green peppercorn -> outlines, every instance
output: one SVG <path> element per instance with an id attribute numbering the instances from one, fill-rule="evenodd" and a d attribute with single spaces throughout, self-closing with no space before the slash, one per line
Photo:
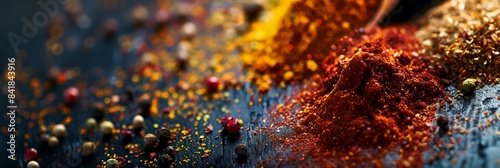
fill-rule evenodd
<path id="1" fill-rule="evenodd" d="M 93 118 L 88 118 L 86 121 L 86 127 L 88 131 L 91 131 L 97 129 L 97 121 Z"/>
<path id="2" fill-rule="evenodd" d="M 462 83 L 462 91 L 467 92 L 465 93 L 469 93 L 475 90 L 476 86 L 476 79 L 472 78 L 469 78 L 465 80 Z"/>
<path id="3" fill-rule="evenodd" d="M 118 160 L 114 159 L 110 158 L 112 159 L 108 159 L 106 162 L 106 167 L 109 168 L 119 168 L 119 164 Z"/>

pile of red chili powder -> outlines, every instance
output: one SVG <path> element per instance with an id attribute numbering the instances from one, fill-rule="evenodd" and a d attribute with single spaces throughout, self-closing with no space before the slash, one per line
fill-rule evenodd
<path id="1" fill-rule="evenodd" d="M 324 73 L 319 78 L 313 79 L 294 101 L 301 106 L 297 111 L 292 110 L 295 105 L 279 106 L 273 114 L 275 119 L 281 119 L 272 125 L 273 129 L 288 127 L 294 128 L 291 136 L 274 137 L 284 144 L 280 149 L 289 149 L 294 154 L 280 159 L 292 162 L 298 162 L 307 160 L 316 165 L 326 165 L 355 166 L 367 164 L 373 164 L 378 167 L 383 165 L 383 157 L 388 153 L 397 154 L 399 158 L 391 163 L 402 167 L 421 166 L 423 162 L 423 151 L 429 148 L 428 143 L 433 132 L 432 123 L 435 117 L 436 110 L 435 106 L 440 98 L 444 95 L 443 86 L 440 81 L 426 65 L 429 61 L 428 56 L 423 53 L 419 52 L 420 45 L 413 35 L 416 29 L 407 25 L 373 30 L 368 33 L 358 29 L 352 36 L 341 38 L 338 45 L 331 46 L 334 51 L 323 62 Z"/>

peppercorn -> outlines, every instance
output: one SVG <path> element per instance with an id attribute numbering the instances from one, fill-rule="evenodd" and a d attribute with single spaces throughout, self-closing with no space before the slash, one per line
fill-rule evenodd
<path id="1" fill-rule="evenodd" d="M 113 18 L 110 18 L 106 20 L 103 26 L 103 29 L 106 37 L 109 38 L 110 38 L 114 37 L 118 28 L 118 22 L 117 20 Z"/>
<path id="2" fill-rule="evenodd" d="M 97 102 L 94 104 L 93 115 L 96 120 L 97 121 L 101 121 L 103 119 L 106 112 L 106 109 L 104 104 L 100 102 Z"/>
<path id="3" fill-rule="evenodd" d="M 183 70 L 187 67 L 189 59 L 189 56 L 191 52 L 192 48 L 192 43 L 186 40 L 181 40 L 178 45 L 176 54 L 177 66 L 178 70 Z"/>
<path id="4" fill-rule="evenodd" d="M 260 14 L 264 9 L 262 5 L 258 3 L 254 2 L 255 3 L 249 3 L 243 6 L 243 10 L 245 14 L 245 20 L 249 23 L 253 22 L 257 19 Z"/>
<path id="5" fill-rule="evenodd" d="M 116 104 L 120 101 L 120 97 L 117 95 L 113 95 L 111 98 L 111 102 L 114 106 Z"/>
<path id="6" fill-rule="evenodd" d="M 469 93 L 475 90 L 476 86 L 476 79 L 472 78 L 468 78 L 462 82 L 462 91 L 466 92 L 464 93 Z"/>
<path id="7" fill-rule="evenodd" d="M 135 117 L 134 115 L 133 122 L 133 127 L 137 129 L 142 128 L 144 125 L 144 118 L 140 115 L 136 115 Z"/>
<path id="8" fill-rule="evenodd" d="M 229 122 L 230 121 L 234 119 L 232 116 L 225 116 L 220 120 L 222 121 L 220 121 L 222 126 L 225 128 L 227 127 L 227 125 Z"/>
<path id="9" fill-rule="evenodd" d="M 101 132 L 105 135 L 111 134 L 113 132 L 114 126 L 112 122 L 108 121 L 103 121 L 100 126 L 100 128 Z"/>
<path id="10" fill-rule="evenodd" d="M 133 131 L 132 130 L 128 128 L 124 128 L 122 131 L 122 134 L 124 139 L 128 139 L 132 138 L 133 134 Z"/>
<path id="11" fill-rule="evenodd" d="M 235 153 L 240 157 L 246 156 L 247 155 L 248 147 L 244 144 L 238 144 L 235 148 Z"/>
<path id="12" fill-rule="evenodd" d="M 54 128 L 53 132 L 56 137 L 61 138 L 66 136 L 67 134 L 66 127 L 62 124 L 57 124 Z"/>
<path id="13" fill-rule="evenodd" d="M 48 133 L 47 132 L 47 127 L 44 125 L 40 125 L 39 129 L 39 133 L 42 134 Z"/>
<path id="14" fill-rule="evenodd" d="M 92 131 L 96 129 L 97 129 L 97 121 L 93 118 L 88 118 L 86 121 L 86 127 L 87 131 Z"/>
<path id="15" fill-rule="evenodd" d="M 81 151 L 84 157 L 85 156 L 89 156 L 94 154 L 96 149 L 96 145 L 92 142 L 85 142 L 82 144 Z"/>
<path id="16" fill-rule="evenodd" d="M 166 108 L 163 108 L 162 112 L 165 114 L 169 114 L 172 110 L 172 108 L 168 107 L 164 107 Z"/>
<path id="17" fill-rule="evenodd" d="M 190 40 L 196 35 L 197 31 L 198 28 L 197 28 L 195 24 L 191 22 L 186 22 L 188 23 L 184 23 L 181 28 L 181 31 L 184 36 L 184 37 L 186 40 Z"/>
<path id="18" fill-rule="evenodd" d="M 176 22 L 180 25 L 184 24 L 191 18 L 191 14 L 192 13 L 188 12 L 190 8 L 188 7 L 181 6 L 181 9 L 183 10 L 178 10 L 178 11 L 175 16 L 176 16 Z"/>
<path id="19" fill-rule="evenodd" d="M 164 154 L 160 156 L 159 162 L 159 166 L 162 167 L 171 167 L 174 162 L 174 159 L 170 154 L 166 153 L 168 154 Z"/>
<path id="20" fill-rule="evenodd" d="M 47 143 L 50 137 L 50 135 L 46 133 L 44 133 L 40 135 L 41 140 L 45 143 Z"/>
<path id="21" fill-rule="evenodd" d="M 171 133 L 170 130 L 165 127 L 163 127 L 161 128 L 156 131 L 156 135 L 158 138 L 160 144 L 160 148 L 163 148 L 167 146 L 168 145 L 168 141 L 169 141 L 171 137 Z"/>
<path id="22" fill-rule="evenodd" d="M 160 33 L 164 30 L 166 26 L 169 22 L 172 19 L 171 14 L 168 10 L 161 10 L 161 9 L 156 11 L 154 17 L 155 31 L 156 33 Z"/>
<path id="23" fill-rule="evenodd" d="M 134 24 L 134 26 L 136 29 L 140 29 L 144 27 L 147 17 L 148 19 L 149 12 L 147 8 L 142 5 L 137 5 L 131 11 Z"/>
<path id="24" fill-rule="evenodd" d="M 24 155 L 25 159 L 28 161 L 36 160 L 38 157 L 38 153 L 36 149 L 32 148 L 29 148 L 25 150 Z"/>
<path id="25" fill-rule="evenodd" d="M 129 101 L 133 101 L 134 99 L 134 95 L 132 89 L 133 88 L 128 87 L 125 91 L 125 99 Z"/>
<path id="26" fill-rule="evenodd" d="M 59 141 L 57 137 L 53 136 L 52 136 L 48 139 L 48 143 L 49 147 L 55 148 L 56 147 L 59 145 Z"/>
<path id="27" fill-rule="evenodd" d="M 77 100 L 80 95 L 79 94 L 79 90 L 75 87 L 71 87 L 67 88 L 64 92 L 64 99 L 66 103 L 70 105 L 75 104 Z"/>
<path id="28" fill-rule="evenodd" d="M 119 167 L 122 168 L 126 165 L 127 162 L 125 158 L 121 157 L 117 157 L 116 159 L 118 162 Z"/>
<path id="29" fill-rule="evenodd" d="M 441 116 L 439 117 L 438 117 L 437 121 L 437 125 L 443 130 L 447 130 L 448 128 L 449 123 L 449 119 L 445 117 Z"/>
<path id="30" fill-rule="evenodd" d="M 106 167 L 109 168 L 119 168 L 119 164 L 118 160 L 111 158 L 110 160 L 109 158 L 106 162 Z"/>
<path id="31" fill-rule="evenodd" d="M 61 84 L 59 83 L 64 81 L 59 81 L 59 77 L 61 74 L 61 72 L 59 68 L 54 66 L 55 67 L 51 67 L 47 73 L 48 84 L 47 82 L 48 89 L 49 88 L 51 88 L 59 84 Z"/>
<path id="32" fill-rule="evenodd" d="M 157 147 L 158 143 L 158 138 L 153 134 L 149 133 L 144 136 L 144 147 L 147 149 L 153 149 Z"/>
<path id="33" fill-rule="evenodd" d="M 150 115 L 150 111 L 151 109 L 152 103 L 150 98 L 146 98 L 142 100 L 139 105 L 141 110 L 141 115 L 146 117 Z"/>
<path id="34" fill-rule="evenodd" d="M 238 133 L 241 128 L 241 127 L 243 123 L 244 122 L 240 119 L 234 119 L 236 120 L 232 120 L 227 123 L 227 127 L 226 128 L 229 133 Z"/>
<path id="35" fill-rule="evenodd" d="M 26 167 L 29 168 L 40 168 L 39 163 L 36 161 L 29 161 Z"/>
<path id="36" fill-rule="evenodd" d="M 205 82 L 207 88 L 207 92 L 210 93 L 216 92 L 218 89 L 218 87 L 220 83 L 218 78 L 213 76 L 208 78 L 207 78 Z"/>

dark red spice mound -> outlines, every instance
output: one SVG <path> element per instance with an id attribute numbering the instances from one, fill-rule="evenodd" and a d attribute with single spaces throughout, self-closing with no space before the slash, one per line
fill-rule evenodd
<path id="1" fill-rule="evenodd" d="M 402 146 L 398 152 L 400 159 L 399 164 L 405 166 L 422 164 L 422 151 L 428 148 L 427 143 L 433 128 L 430 126 L 434 118 L 435 108 L 439 98 L 444 95 L 443 86 L 438 78 L 432 74 L 425 64 L 427 56 L 418 52 L 419 44 L 413 35 L 414 29 L 410 27 L 399 27 L 373 31 L 366 34 L 356 34 L 349 38 L 342 38 L 338 46 L 331 47 L 337 50 L 323 62 L 323 67 L 326 71 L 317 84 L 313 82 L 298 96 L 302 106 L 296 114 L 298 124 L 294 126 L 294 134 L 292 139 L 303 145 L 301 149 L 312 153 L 313 159 L 329 157 L 337 158 L 345 163 L 356 164 L 355 161 L 379 158 L 386 152 L 394 150 L 398 146 Z M 362 149 L 374 152 L 369 158 L 359 154 Z M 310 136 L 308 142 L 302 143 L 305 136 Z M 292 146 L 291 150 L 301 150 Z M 337 162 L 327 161 L 335 164 Z"/>

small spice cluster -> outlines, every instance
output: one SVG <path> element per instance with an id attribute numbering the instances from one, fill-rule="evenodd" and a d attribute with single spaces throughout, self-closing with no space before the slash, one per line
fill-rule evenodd
<path id="1" fill-rule="evenodd" d="M 430 126 L 434 119 L 435 106 L 440 96 L 444 95 L 443 87 L 436 76 L 432 74 L 425 64 L 427 55 L 418 52 L 419 44 L 413 34 L 416 28 L 410 27 L 393 27 L 380 30 L 376 30 L 365 33 L 356 32 L 352 37 L 342 38 L 332 54 L 323 63 L 326 72 L 319 81 L 315 80 L 301 93 L 297 100 L 303 105 L 295 114 L 298 124 L 293 126 L 294 134 L 291 139 L 287 139 L 293 151 L 298 152 L 305 150 L 307 154 L 312 156 L 315 161 L 327 160 L 318 164 L 346 164 L 346 166 L 361 164 L 357 161 L 366 161 L 375 160 L 374 164 L 382 164 L 382 156 L 396 147 L 401 146 L 398 153 L 400 159 L 398 165 L 403 166 L 420 165 L 423 161 L 422 151 L 428 148 L 427 142 L 432 131 Z M 278 108 L 277 114 L 283 113 L 283 109 Z M 363 150 L 372 151 L 368 156 Z"/>
<path id="2" fill-rule="evenodd" d="M 462 82 L 469 78 L 476 80 L 477 85 L 473 86 L 478 87 L 487 84 L 496 83 L 500 82 L 500 21 L 500 2 L 495 0 L 452 0 L 444 4 L 430 13 L 422 19 L 424 26 L 415 34 L 422 42 L 424 51 L 433 57 L 432 67 L 441 70 L 447 82 L 456 82 L 461 89 L 463 87 Z"/>

